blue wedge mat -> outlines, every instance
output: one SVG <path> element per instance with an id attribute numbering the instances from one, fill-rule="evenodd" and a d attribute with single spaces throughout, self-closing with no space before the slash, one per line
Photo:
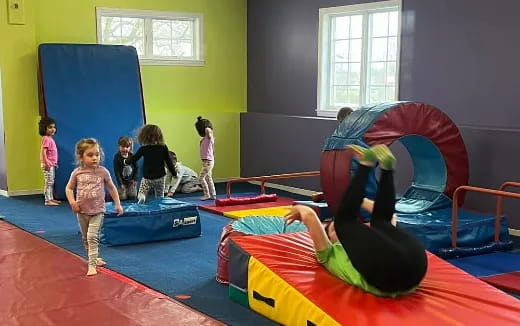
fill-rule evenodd
<path id="1" fill-rule="evenodd" d="M 93 137 L 99 140 L 105 152 L 105 165 L 109 171 L 113 172 L 112 159 L 117 149 L 117 139 L 122 136 L 131 136 L 145 123 L 144 108 L 138 59 L 135 47 L 87 44 L 43 44 L 39 46 L 40 80 L 43 109 L 42 115 L 56 119 L 57 131 L 55 138 L 59 154 L 58 168 L 56 173 L 55 190 L 58 198 L 65 198 L 64 188 L 74 167 L 74 145 L 80 138 Z"/>

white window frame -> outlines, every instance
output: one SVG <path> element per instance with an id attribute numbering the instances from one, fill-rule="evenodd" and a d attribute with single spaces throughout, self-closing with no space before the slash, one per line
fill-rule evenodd
<path id="1" fill-rule="evenodd" d="M 330 59 L 332 47 L 330 43 L 332 30 L 331 25 L 331 18 L 338 16 L 357 14 L 366 14 L 365 18 L 368 18 L 368 14 L 397 7 L 399 12 L 398 19 L 397 44 L 396 68 L 395 95 L 396 101 L 399 97 L 399 82 L 400 60 L 401 28 L 401 21 L 402 9 L 401 0 L 391 0 L 389 1 L 381 1 L 369 3 L 326 8 L 319 9 L 318 61 L 317 110 L 317 115 L 321 117 L 336 117 L 338 110 L 342 107 L 338 106 L 330 106 L 330 76 L 331 64 Z M 367 104 L 365 101 L 368 85 L 366 78 L 367 76 L 367 65 L 369 52 L 369 19 L 363 19 L 361 72 L 360 75 L 360 94 L 361 102 L 360 106 Z M 360 107 L 352 107 L 354 110 Z"/>
<path id="2" fill-rule="evenodd" d="M 157 11 L 110 8 L 96 7 L 97 29 L 97 43 L 102 44 L 101 18 L 104 16 L 128 18 L 142 18 L 145 20 L 144 33 L 144 42 L 145 54 L 138 57 L 142 65 L 171 65 L 194 66 L 202 66 L 205 64 L 203 46 L 203 14 L 199 13 L 188 13 Z M 151 21 L 154 19 L 177 20 L 189 20 L 194 22 L 194 28 L 193 32 L 194 36 L 194 59 L 190 59 L 170 57 L 153 56 L 153 34 Z"/>

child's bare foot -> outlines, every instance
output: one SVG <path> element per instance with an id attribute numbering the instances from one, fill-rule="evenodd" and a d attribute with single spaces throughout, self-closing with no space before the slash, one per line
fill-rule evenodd
<path id="1" fill-rule="evenodd" d="M 90 276 L 98 274 L 97 273 L 96 266 L 93 266 L 89 265 L 88 270 L 86 276 Z"/>
<path id="2" fill-rule="evenodd" d="M 96 266 L 99 267 L 105 266 L 106 264 L 106 262 L 101 258 L 97 258 L 96 262 Z"/>
<path id="3" fill-rule="evenodd" d="M 203 196 L 199 198 L 201 201 L 202 201 L 213 199 L 211 197 L 207 196 Z"/>
<path id="4" fill-rule="evenodd" d="M 45 206 L 57 206 L 60 204 L 53 201 L 49 200 L 50 201 L 45 201 Z"/>
<path id="5" fill-rule="evenodd" d="M 62 203 L 61 202 L 61 201 L 53 199 L 53 200 L 50 201 L 57 203 L 58 204 Z"/>

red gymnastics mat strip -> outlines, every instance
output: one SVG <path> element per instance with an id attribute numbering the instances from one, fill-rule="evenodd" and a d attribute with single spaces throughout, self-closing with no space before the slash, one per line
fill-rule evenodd
<path id="1" fill-rule="evenodd" d="M 487 325 L 516 326 L 520 325 L 520 301 L 470 275 L 428 252 L 428 271 L 418 290 L 411 294 L 393 299 L 374 296 L 348 284 L 332 275 L 322 266 L 316 260 L 311 238 L 307 232 L 296 233 L 233 237 L 232 241 L 298 291 L 341 325 L 373 326 L 382 325 L 424 326 L 457 325 Z M 285 303 L 279 303 L 280 308 Z"/>
<path id="2" fill-rule="evenodd" d="M 507 292 L 518 294 L 520 294 L 520 271 L 518 272 L 509 273 L 497 275 L 492 276 L 482 277 L 480 279 L 491 285 L 496 287 Z"/>
<path id="3" fill-rule="evenodd" d="M 291 205 L 294 203 L 294 199 L 283 197 L 278 197 L 277 201 L 273 202 L 269 202 L 241 205 L 223 206 L 217 207 L 212 201 L 212 204 L 198 206 L 203 210 L 213 213 L 223 215 L 223 213 L 228 212 L 244 210 L 248 210 L 262 208 L 267 208 L 274 207 Z"/>
<path id="4" fill-rule="evenodd" d="M 119 274 L 104 268 L 98 268 L 98 275 L 90 277 L 85 276 L 87 266 L 84 259 L 27 232 L 0 220 L 0 282 L 1 286 L 0 305 L 0 319 L 4 325 L 156 325 L 225 325 L 217 321 Z"/>

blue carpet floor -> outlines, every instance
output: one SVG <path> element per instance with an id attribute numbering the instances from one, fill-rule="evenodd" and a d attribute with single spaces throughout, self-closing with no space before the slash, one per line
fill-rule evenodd
<path id="1" fill-rule="evenodd" d="M 215 282 L 217 248 L 222 228 L 231 220 L 222 216 L 200 211 L 202 231 L 202 236 L 197 238 L 113 247 L 101 247 L 100 253 L 107 262 L 107 267 L 146 285 L 173 298 L 178 295 L 190 296 L 190 298 L 179 301 L 214 318 L 231 325 L 277 325 L 277 324 L 236 303 L 228 298 L 228 287 Z M 67 203 L 54 207 L 45 207 L 41 196 L 25 196 L 10 198 L 0 197 L 0 214 L 5 220 L 72 252 L 85 257 L 82 247 L 76 219 Z M 197 201 L 200 193 L 195 196 L 178 195 L 176 199 L 188 201 Z M 249 192 L 254 191 L 256 186 L 247 185 L 233 191 Z"/>

